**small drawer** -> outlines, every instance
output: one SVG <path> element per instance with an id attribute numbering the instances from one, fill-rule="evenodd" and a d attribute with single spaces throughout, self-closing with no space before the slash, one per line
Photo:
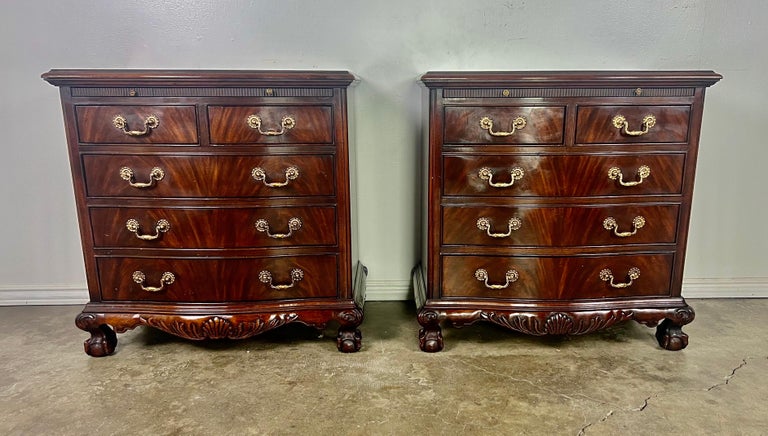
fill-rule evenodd
<path id="1" fill-rule="evenodd" d="M 337 256 L 303 256 L 272 258 L 239 258 L 199 259 L 177 258 L 97 258 L 102 300 L 108 301 L 210 302 L 239 301 L 287 300 L 305 298 L 331 298 L 337 296 Z"/>
<path id="2" fill-rule="evenodd" d="M 210 143 L 215 144 L 293 144 L 297 143 L 314 144 L 333 144 L 332 114 L 331 106 L 317 106 L 208 106 L 208 113 L 210 128 Z"/>
<path id="3" fill-rule="evenodd" d="M 81 143 L 132 144 L 198 144 L 198 135 L 196 119 L 196 111 L 194 106 L 118 106 L 75 106 L 79 138 Z"/>
<path id="4" fill-rule="evenodd" d="M 681 153 L 667 153 L 663 154 L 607 155 L 453 155 L 444 157 L 443 168 L 444 196 L 551 196 L 568 197 L 649 195 L 656 194 L 680 194 L 682 189 L 685 155 Z"/>
<path id="5" fill-rule="evenodd" d="M 442 243 L 448 245 L 560 247 L 573 246 L 592 246 L 642 244 L 675 244 L 679 208 L 677 204 L 654 205 L 642 204 L 556 207 L 505 207 L 443 206 L 443 232 Z"/>
<path id="6" fill-rule="evenodd" d="M 449 144 L 498 144 L 539 145 L 558 145 L 563 144 L 565 107 L 547 107 L 527 106 L 508 107 L 445 107 L 444 143 Z"/>
<path id="7" fill-rule="evenodd" d="M 334 159 L 332 155 L 194 156 L 132 155 L 84 155 L 83 160 L 87 194 L 93 197 L 110 196 L 133 197 L 270 197 L 335 195 Z"/>
<path id="8" fill-rule="evenodd" d="M 684 143 L 688 141 L 689 120 L 691 107 L 687 105 L 679 106 L 579 106 L 577 113 L 576 144 L 648 143 Z"/>
<path id="9" fill-rule="evenodd" d="M 674 254 L 642 254 L 560 257 L 446 256 L 442 257 L 442 297 L 497 298 L 531 300 L 565 300 L 619 298 L 638 296 L 669 296 Z"/>
<path id="10" fill-rule="evenodd" d="M 334 207 L 293 207 L 230 208 L 170 208 L 128 207 L 124 208 L 96 207 L 89 209 L 95 247 L 178 248 L 244 248 L 310 246 L 332 246 L 337 244 L 336 211 Z"/>

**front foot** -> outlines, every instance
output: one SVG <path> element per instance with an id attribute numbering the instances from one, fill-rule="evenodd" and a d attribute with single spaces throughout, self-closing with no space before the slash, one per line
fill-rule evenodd
<path id="1" fill-rule="evenodd" d="M 421 350 L 425 352 L 440 352 L 444 347 L 441 327 L 438 325 L 426 327 L 421 328 L 419 332 L 419 345 Z"/>
<path id="2" fill-rule="evenodd" d="M 659 345 L 664 348 L 671 351 L 676 351 L 684 349 L 688 344 L 688 335 L 682 331 L 682 326 L 674 323 L 669 319 L 665 319 L 657 326 L 656 337 Z"/>
<path id="3" fill-rule="evenodd" d="M 84 342 L 84 349 L 87 354 L 93 357 L 102 357 L 107 356 L 113 353 L 116 347 L 117 341 L 117 336 L 113 329 L 106 325 L 101 325 L 96 328 L 88 331 L 91 333 L 91 337 Z"/>
<path id="4" fill-rule="evenodd" d="M 360 351 L 361 346 L 362 336 L 360 330 L 356 328 L 352 329 L 346 329 L 340 328 L 337 337 L 337 347 L 340 352 L 349 353 Z"/>

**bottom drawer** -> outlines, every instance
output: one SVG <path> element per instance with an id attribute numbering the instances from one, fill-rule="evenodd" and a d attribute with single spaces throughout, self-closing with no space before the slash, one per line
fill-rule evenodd
<path id="1" fill-rule="evenodd" d="M 202 259 L 154 258 L 97 258 L 102 300 L 178 302 L 215 302 L 337 297 L 337 257 L 332 255 L 320 256 L 303 256 L 272 258 Z"/>
<path id="2" fill-rule="evenodd" d="M 669 296 L 674 255 L 665 253 L 645 254 L 557 257 L 516 257 L 444 256 L 442 260 L 442 297 L 498 298 L 509 299 L 563 300 L 628 297 L 635 296 Z"/>

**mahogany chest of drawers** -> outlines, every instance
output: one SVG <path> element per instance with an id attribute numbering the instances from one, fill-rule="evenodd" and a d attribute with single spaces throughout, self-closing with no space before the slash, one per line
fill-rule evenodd
<path id="1" fill-rule="evenodd" d="M 687 337 L 680 328 L 694 319 L 694 313 L 680 294 L 705 88 L 717 82 L 722 76 L 710 71 L 646 72 L 614 72 L 430 72 L 421 77 L 428 90 L 428 136 L 422 264 L 414 269 L 414 287 L 418 310 L 420 349 L 434 353 L 444 348 L 440 324 L 445 319 L 459 326 L 484 320 L 531 335 L 561 335 L 589 333 L 629 319 L 657 328 L 656 337 L 662 347 L 675 351 L 687 346 Z"/>
<path id="2" fill-rule="evenodd" d="M 76 319 L 76 326 L 92 334 L 85 344 L 85 352 L 95 357 L 113 353 L 117 334 L 144 324 L 189 339 L 245 338 L 294 321 L 323 329 L 329 321 L 339 322 L 338 349 L 347 352 L 359 350 L 366 269 L 356 260 L 348 136 L 347 89 L 355 77 L 347 72 L 107 70 L 52 70 L 42 77 L 60 89 L 91 302 Z"/>

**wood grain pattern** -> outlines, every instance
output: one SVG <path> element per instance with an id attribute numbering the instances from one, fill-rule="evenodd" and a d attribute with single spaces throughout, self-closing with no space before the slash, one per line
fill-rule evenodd
<path id="1" fill-rule="evenodd" d="M 208 113 L 210 128 L 210 142 L 216 144 L 294 144 L 298 143 L 321 144 L 333 144 L 332 115 L 330 106 L 208 106 Z M 260 117 L 262 131 L 280 131 L 282 118 L 290 115 L 295 121 L 295 127 L 288 129 L 281 135 L 262 135 L 256 130 L 248 126 L 246 119 L 252 115 Z"/>
<path id="2" fill-rule="evenodd" d="M 195 120 L 196 116 L 195 106 L 136 105 L 82 106 L 76 106 L 77 124 L 80 141 L 84 143 L 144 144 L 185 144 L 192 145 L 198 143 L 198 134 Z M 114 126 L 113 120 L 119 115 L 126 119 L 127 125 L 125 129 L 143 131 L 146 118 L 153 115 L 159 119 L 159 125 L 155 128 L 149 130 L 147 135 L 141 136 L 130 136 Z"/>
<path id="3" fill-rule="evenodd" d="M 508 107 L 445 107 L 445 127 L 444 140 L 448 144 L 562 144 L 563 138 L 565 107 L 546 107 L 510 106 Z M 493 132 L 501 131 L 510 132 L 512 121 L 518 117 L 524 117 L 526 121 L 526 126 L 515 131 L 513 135 L 501 137 L 493 136 L 488 131 L 481 128 L 480 120 L 485 117 L 493 119 Z"/>
<path id="4" fill-rule="evenodd" d="M 528 197 L 541 196 L 572 197 L 595 196 L 633 196 L 655 194 L 681 194 L 685 155 L 680 153 L 670 154 L 600 155 L 472 155 L 448 156 L 444 158 L 444 195 L 501 196 L 521 196 Z M 625 181 L 637 181 L 637 171 L 643 164 L 651 168 L 651 175 L 638 186 L 625 187 L 608 177 L 609 168 L 616 167 L 621 169 Z M 489 185 L 488 181 L 479 177 L 479 169 L 488 167 L 494 172 L 493 183 L 509 183 L 511 179 L 509 172 L 514 167 L 521 167 L 526 174 L 511 187 L 496 188 Z"/>
<path id="5" fill-rule="evenodd" d="M 579 106 L 577 115 L 576 142 L 586 144 L 601 143 L 687 143 L 690 114 L 690 106 Z M 656 117 L 656 123 L 646 134 L 638 136 L 630 136 L 623 133 L 623 129 L 619 129 L 613 126 L 612 119 L 619 114 L 624 116 L 627 120 L 630 131 L 643 131 L 642 119 L 647 115 L 652 115 Z"/>

